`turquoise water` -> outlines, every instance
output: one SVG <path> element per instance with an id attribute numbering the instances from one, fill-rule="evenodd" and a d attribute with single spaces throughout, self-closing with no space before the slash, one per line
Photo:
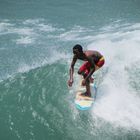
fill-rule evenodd
<path id="1" fill-rule="evenodd" d="M 55 0 L 17 1 L 3 0 L 0 5 L 0 139 L 5 140 L 59 140 L 79 140 L 83 139 L 92 140 L 139 140 L 140 138 L 140 78 L 140 58 L 139 54 L 140 50 L 140 4 L 139 0 L 119 0 L 115 1 L 111 0 L 86 0 L 75 0 L 71 1 L 61 0 L 62 1 Z M 98 50 L 105 56 L 106 63 L 102 69 L 94 74 L 96 84 L 98 88 L 96 101 L 92 109 L 88 111 L 79 111 L 75 108 L 74 103 L 75 93 L 79 78 L 76 72 L 82 63 L 81 61 L 78 61 L 75 67 L 74 84 L 72 88 L 67 88 L 67 81 L 69 77 L 69 71 L 72 55 L 72 47 L 77 43 L 81 44 L 85 49 Z"/>

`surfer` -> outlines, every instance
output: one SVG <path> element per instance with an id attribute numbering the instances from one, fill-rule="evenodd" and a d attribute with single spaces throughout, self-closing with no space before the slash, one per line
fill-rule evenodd
<path id="1" fill-rule="evenodd" d="M 86 86 L 86 92 L 82 94 L 85 96 L 87 96 L 91 97 L 90 84 L 91 81 L 93 81 L 92 77 L 91 77 L 94 72 L 103 66 L 105 61 L 103 55 L 102 55 L 97 51 L 90 50 L 84 51 L 83 50 L 82 46 L 78 44 L 76 44 L 73 48 L 73 55 L 74 53 L 73 58 L 71 64 L 70 70 L 69 70 L 70 75 L 70 79 L 68 81 L 68 86 L 70 86 L 71 87 L 73 83 L 73 76 L 74 70 L 74 66 L 78 58 L 79 59 L 83 61 L 85 61 L 79 69 L 78 72 L 78 74 L 82 75 L 84 79 L 83 78 L 82 85 L 85 86 Z"/>

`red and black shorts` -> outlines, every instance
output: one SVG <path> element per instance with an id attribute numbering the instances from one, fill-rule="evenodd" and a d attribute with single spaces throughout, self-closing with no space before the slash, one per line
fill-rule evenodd
<path id="1" fill-rule="evenodd" d="M 89 74 L 91 67 L 91 65 L 87 60 L 80 68 L 78 72 L 79 73 L 84 74 L 82 75 L 87 76 Z M 97 63 L 95 63 L 95 66 L 99 67 L 99 68 L 103 66 L 105 62 L 104 57 L 101 57 Z"/>

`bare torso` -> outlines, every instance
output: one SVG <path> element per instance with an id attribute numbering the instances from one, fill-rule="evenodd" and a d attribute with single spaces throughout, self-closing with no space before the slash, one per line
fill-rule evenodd
<path id="1" fill-rule="evenodd" d="M 89 51 L 84 51 L 84 53 L 86 57 L 85 57 L 84 58 L 82 57 L 77 58 L 84 61 L 87 61 L 86 56 L 87 57 L 92 57 L 95 63 L 99 61 L 99 59 L 103 56 L 97 51 L 87 50 Z"/>

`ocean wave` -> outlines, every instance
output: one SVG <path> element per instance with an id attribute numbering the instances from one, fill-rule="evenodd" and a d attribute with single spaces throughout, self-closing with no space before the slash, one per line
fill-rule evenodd
<path id="1" fill-rule="evenodd" d="M 137 75 L 139 78 L 139 73 L 138 69 L 140 69 L 139 62 L 140 58 L 139 54 L 140 50 L 139 43 L 140 45 L 140 40 L 138 37 L 140 34 L 140 24 L 138 24 L 138 23 L 133 25 L 125 27 L 126 28 L 121 28 L 118 30 L 119 26 L 117 26 L 117 31 L 116 31 L 114 26 L 114 28 L 108 28 L 108 32 L 103 32 L 95 37 L 93 42 L 86 47 L 89 49 L 94 50 L 94 49 L 99 51 L 104 55 L 106 62 L 106 63 L 103 69 L 106 68 L 108 69 L 108 73 L 103 78 L 103 80 L 101 84 L 98 89 L 98 97 L 93 111 L 93 115 L 97 115 L 98 117 L 103 119 L 108 122 L 113 124 L 114 127 L 124 127 L 129 130 L 136 130 L 140 131 L 140 123 L 139 119 L 140 115 L 140 112 L 138 108 L 140 108 L 140 98 L 138 90 L 136 90 L 135 86 L 138 88 L 139 87 L 138 83 L 135 82 L 137 85 L 133 86 L 131 85 L 136 79 L 134 75 Z M 132 77 L 132 71 L 136 71 L 135 72 Z"/>

